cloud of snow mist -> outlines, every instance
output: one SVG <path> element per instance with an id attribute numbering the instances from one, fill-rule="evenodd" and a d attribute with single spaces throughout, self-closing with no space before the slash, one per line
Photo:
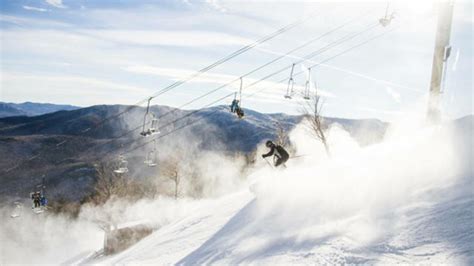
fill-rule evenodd
<path id="1" fill-rule="evenodd" d="M 86 257 L 102 247 L 104 237 L 103 232 L 96 224 L 82 220 L 72 220 L 63 216 L 49 213 L 35 214 L 31 209 L 29 205 L 24 205 L 21 216 L 16 218 L 10 218 L 13 209 L 6 207 L 0 209 L 0 265 L 14 265 L 25 264 L 32 265 L 65 263 L 72 258 L 79 256 Z"/>
<path id="2" fill-rule="evenodd" d="M 221 143 L 215 140 L 210 144 L 216 151 L 203 148 L 203 139 L 212 138 L 212 128 L 203 126 L 207 133 L 207 137 L 194 129 L 182 130 L 172 136 L 163 139 L 158 142 L 158 153 L 159 159 L 165 159 L 174 155 L 178 151 L 183 153 L 179 160 L 180 182 L 179 199 L 175 200 L 172 196 L 173 182 L 161 173 L 163 165 L 158 164 L 156 168 L 150 168 L 143 163 L 145 155 L 151 146 L 145 147 L 132 154 L 127 154 L 128 168 L 137 175 L 130 178 L 154 180 L 160 191 L 170 193 L 158 194 L 152 198 L 145 198 L 137 200 L 113 197 L 100 207 L 90 204 L 83 205 L 77 218 L 73 219 L 57 214 L 47 212 L 38 215 L 33 213 L 28 202 L 24 205 L 21 216 L 13 219 L 9 217 L 14 210 L 13 206 L 6 207 L 0 210 L 0 253 L 0 264 L 57 264 L 62 263 L 69 264 L 78 262 L 86 258 L 91 254 L 102 249 L 104 241 L 104 226 L 123 226 L 139 224 L 149 225 L 154 229 L 158 229 L 165 225 L 176 222 L 192 213 L 196 213 L 200 210 L 213 207 L 218 200 L 205 199 L 219 197 L 233 192 L 245 185 L 241 173 L 244 162 L 243 157 L 230 154 L 218 149 Z M 125 124 L 134 125 L 143 118 L 143 113 L 138 112 L 123 120 Z M 199 190 L 199 199 L 194 199 L 190 197 L 194 190 Z"/>
<path id="3" fill-rule="evenodd" d="M 445 126 L 426 127 L 414 121 L 400 126 L 390 126 L 382 143 L 362 147 L 340 126 L 334 125 L 329 129 L 328 138 L 331 154 L 330 159 L 325 153 L 324 146 L 309 133 L 307 125 L 301 124 L 289 135 L 297 150 L 297 155 L 306 155 L 287 162 L 288 168 L 274 172 L 270 169 L 264 169 L 252 175 L 256 181 L 251 188 L 256 193 L 258 209 L 256 218 L 263 223 L 271 218 L 271 228 L 278 231 L 287 232 L 294 237 L 304 239 L 315 238 L 330 234 L 345 235 L 361 244 L 379 239 L 390 232 L 390 228 L 396 224 L 395 212 L 398 207 L 408 203 L 417 192 L 446 185 L 459 176 L 459 160 L 452 143 L 453 137 L 451 130 Z M 296 226 L 297 230 L 287 231 Z"/>

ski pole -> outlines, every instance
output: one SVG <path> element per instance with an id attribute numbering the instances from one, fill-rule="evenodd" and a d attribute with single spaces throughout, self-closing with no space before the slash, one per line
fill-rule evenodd
<path id="1" fill-rule="evenodd" d="M 273 165 L 268 161 L 266 157 L 264 158 L 263 158 L 268 164 L 269 166 L 273 168 Z"/>

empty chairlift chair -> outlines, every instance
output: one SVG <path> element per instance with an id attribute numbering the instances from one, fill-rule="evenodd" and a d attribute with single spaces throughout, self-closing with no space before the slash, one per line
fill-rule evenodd
<path id="1" fill-rule="evenodd" d="M 311 68 L 308 68 L 307 71 L 307 78 L 305 84 L 303 95 L 303 98 L 306 100 L 310 100 L 310 96 L 311 78 Z"/>
<path id="2" fill-rule="evenodd" d="M 150 111 L 150 102 L 153 98 L 149 98 L 147 105 L 146 114 L 145 112 L 142 130 L 141 135 L 146 137 L 151 135 L 158 134 L 159 132 L 158 125 L 159 127 L 159 121 L 157 117 L 152 113 Z"/>
<path id="3" fill-rule="evenodd" d="M 389 3 L 387 3 L 385 14 L 385 16 L 379 19 L 379 23 L 384 27 L 388 26 L 394 18 L 395 17 L 395 13 L 393 11 L 390 15 L 388 14 L 389 10 Z"/>
<path id="4" fill-rule="evenodd" d="M 293 76 L 295 64 L 293 64 L 291 68 L 290 77 L 288 81 L 287 90 L 286 95 L 284 97 L 287 99 L 292 99 L 293 94 L 294 90 L 294 83 Z"/>
<path id="5" fill-rule="evenodd" d="M 121 155 L 120 154 L 118 161 L 118 165 L 116 169 L 115 168 L 114 173 L 121 174 L 127 173 L 129 171 L 128 167 L 128 163 L 125 158 L 125 156 Z"/>
<path id="6" fill-rule="evenodd" d="M 157 155 L 156 144 L 156 140 L 153 140 L 153 146 L 152 150 L 148 151 L 146 155 L 145 161 L 144 162 L 147 166 L 152 167 L 158 166 L 157 165 Z"/>

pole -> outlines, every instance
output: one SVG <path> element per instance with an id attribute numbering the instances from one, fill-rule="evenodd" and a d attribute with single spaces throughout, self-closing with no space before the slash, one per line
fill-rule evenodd
<path id="1" fill-rule="evenodd" d="M 440 112 L 439 105 L 441 89 L 441 84 L 443 76 L 443 72 L 445 71 L 445 65 L 449 56 L 450 50 L 449 42 L 450 38 L 454 3 L 446 0 L 438 3 L 439 12 L 438 17 L 437 30 L 435 42 L 435 47 L 433 59 L 432 71 L 428 109 L 428 118 L 429 122 L 436 123 L 440 122 Z"/>

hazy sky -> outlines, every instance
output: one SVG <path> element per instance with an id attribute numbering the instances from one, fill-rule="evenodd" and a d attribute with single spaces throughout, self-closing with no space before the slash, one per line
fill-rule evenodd
<path id="1" fill-rule="evenodd" d="M 0 101 L 17 102 L 25 101 L 63 103 L 85 106 L 100 104 L 133 104 L 174 82 L 185 77 L 242 47 L 298 19 L 311 14 L 311 18 L 303 24 L 233 59 L 203 75 L 155 99 L 152 104 L 178 106 L 248 72 L 297 46 L 354 18 L 358 19 L 337 31 L 244 79 L 243 107 L 265 112 L 300 113 L 302 98 L 296 95 L 292 101 L 283 99 L 287 83 L 275 83 L 289 77 L 289 70 L 249 88 L 245 86 L 348 34 L 354 34 L 361 31 L 384 15 L 387 2 L 327 1 L 318 2 L 280 1 L 223 1 L 217 0 L 197 1 L 189 0 L 133 1 L 103 0 L 99 1 L 83 0 L 2 0 L 0 17 L 1 43 Z M 312 69 L 312 77 L 324 97 L 323 115 L 353 118 L 373 117 L 388 120 L 399 118 L 415 109 L 424 109 L 430 82 L 437 9 L 431 1 L 391 1 L 390 10 L 396 13 L 396 19 L 387 27 L 378 26 L 295 67 L 295 72 L 322 61 L 385 31 L 390 31 L 381 37 Z M 473 6 L 471 1 L 456 1 L 451 42 L 453 48 L 447 71 L 443 104 L 447 117 L 453 118 L 473 113 L 472 72 L 472 44 Z M 239 88 L 237 82 L 185 108 L 200 108 Z M 295 76 L 297 94 L 301 92 L 307 75 Z M 219 104 L 228 104 L 229 98 Z"/>

